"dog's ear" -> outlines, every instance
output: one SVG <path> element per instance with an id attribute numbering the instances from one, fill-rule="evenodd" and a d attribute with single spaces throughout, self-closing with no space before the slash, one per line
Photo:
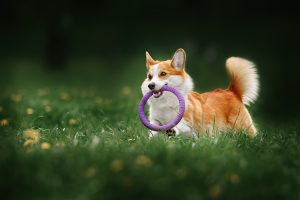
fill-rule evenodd
<path id="1" fill-rule="evenodd" d="M 172 59 L 171 63 L 174 68 L 178 70 L 183 70 L 185 67 L 186 55 L 185 51 L 181 48 L 177 50 L 174 55 Z"/>
<path id="2" fill-rule="evenodd" d="M 146 50 L 146 66 L 148 70 L 150 66 L 151 65 L 155 64 L 155 61 L 154 60 Z"/>

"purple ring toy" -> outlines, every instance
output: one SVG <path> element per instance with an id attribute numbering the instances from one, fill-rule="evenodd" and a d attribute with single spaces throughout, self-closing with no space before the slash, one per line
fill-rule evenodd
<path id="1" fill-rule="evenodd" d="M 148 100 L 153 94 L 152 90 L 148 92 L 144 95 L 139 104 L 138 111 L 139 117 L 142 123 L 149 129 L 156 131 L 165 131 L 170 129 L 174 127 L 179 123 L 183 116 L 185 111 L 185 102 L 184 98 L 180 92 L 173 87 L 165 85 L 161 89 L 161 91 L 167 91 L 171 92 L 178 98 L 179 104 L 179 110 L 178 114 L 174 120 L 164 125 L 159 126 L 157 125 L 151 124 L 146 117 L 144 113 L 144 108 Z"/>

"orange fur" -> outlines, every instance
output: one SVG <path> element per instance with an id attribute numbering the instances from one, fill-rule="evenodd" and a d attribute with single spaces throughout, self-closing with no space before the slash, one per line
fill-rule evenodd
<path id="1" fill-rule="evenodd" d="M 149 65 L 149 69 L 155 65 L 155 64 L 159 64 L 159 68 L 160 72 L 166 72 L 167 74 L 167 76 L 162 77 L 158 77 L 161 79 L 165 79 L 169 77 L 170 76 L 174 75 L 178 75 L 182 77 L 184 80 L 186 75 L 186 74 L 185 70 L 177 70 L 171 66 L 171 60 L 162 61 L 162 62 L 156 60 L 156 61 L 153 62 L 153 64 Z"/>
<path id="2" fill-rule="evenodd" d="M 187 108 L 184 117 L 184 119 L 190 123 L 193 127 L 197 129 L 197 132 L 207 132 L 211 133 L 215 131 L 224 131 L 228 129 L 241 130 L 246 130 L 252 136 L 256 135 L 256 130 L 252 123 L 252 119 L 243 103 L 242 103 L 240 99 L 232 90 L 228 89 L 224 90 L 220 89 L 217 89 L 210 92 L 202 93 L 192 92 L 189 96 L 189 100 Z"/>
<path id="3" fill-rule="evenodd" d="M 203 93 L 191 92 L 188 97 L 188 104 L 184 115 L 184 119 L 192 125 L 196 132 L 201 133 L 205 132 L 210 133 L 218 131 L 224 131 L 232 129 L 237 131 L 244 130 L 248 132 L 250 136 L 256 136 L 256 129 L 253 124 L 251 117 L 245 105 L 243 104 L 240 90 L 237 90 L 238 86 L 234 84 L 236 82 L 232 82 L 230 87 L 227 89 L 216 89 L 212 91 Z M 174 69 L 171 64 L 171 59 L 166 61 L 160 62 L 158 60 L 160 70 L 166 72 L 170 75 L 179 75 L 184 79 L 186 75 L 185 70 L 178 70 Z"/>
<path id="4" fill-rule="evenodd" d="M 192 92 L 193 84 L 192 80 L 185 70 L 185 62 L 186 56 L 183 49 L 178 49 L 175 53 L 172 60 L 161 61 L 155 60 L 146 51 L 146 65 L 149 72 L 148 79 L 145 80 L 142 86 L 143 92 L 147 91 L 148 85 L 151 81 L 160 86 L 167 84 L 175 84 L 177 88 L 183 92 L 184 96 L 187 101 L 186 110 L 184 115 L 182 124 L 178 124 L 177 131 L 197 133 L 210 133 L 229 130 L 246 130 L 250 136 L 256 136 L 256 129 L 253 123 L 250 115 L 245 105 L 248 105 L 257 99 L 259 87 L 258 75 L 254 63 L 242 58 L 234 57 L 227 59 L 226 63 L 226 67 L 231 80 L 229 88 L 225 89 L 216 89 L 212 91 L 203 93 Z M 158 107 L 152 110 L 152 120 L 155 122 L 167 121 L 169 116 L 159 110 L 163 108 L 169 111 L 170 115 L 175 112 L 169 104 L 175 102 L 169 97 L 168 102 L 165 98 L 159 105 L 153 104 L 153 108 Z M 154 82 L 152 79 L 154 75 L 149 73 L 155 73 L 155 78 Z"/>

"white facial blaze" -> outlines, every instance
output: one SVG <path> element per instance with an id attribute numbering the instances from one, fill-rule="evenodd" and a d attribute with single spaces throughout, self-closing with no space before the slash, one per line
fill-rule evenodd
<path id="1" fill-rule="evenodd" d="M 152 79 L 150 81 L 147 77 L 144 81 L 141 88 L 142 88 L 143 95 L 144 94 L 150 90 L 148 87 L 148 86 L 150 83 L 154 83 L 156 85 L 155 86 L 154 90 L 158 91 L 159 90 L 166 84 L 172 86 L 176 88 L 184 94 L 190 92 L 193 88 L 193 84 L 190 77 L 188 75 L 184 80 L 182 76 L 176 75 L 168 75 L 168 78 L 166 79 L 162 79 L 158 76 L 161 72 L 159 64 L 156 64 L 150 68 L 148 73 L 152 75 Z"/>
<path id="2" fill-rule="evenodd" d="M 153 77 L 149 82 L 150 83 L 154 83 L 155 85 L 154 91 L 155 90 L 159 90 L 168 82 L 165 80 L 161 80 L 159 77 L 160 70 L 159 69 L 159 64 L 157 64 L 155 65 L 151 68 L 149 72 Z"/>

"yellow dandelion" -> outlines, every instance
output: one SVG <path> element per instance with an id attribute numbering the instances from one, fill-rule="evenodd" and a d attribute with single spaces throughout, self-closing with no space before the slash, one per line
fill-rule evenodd
<path id="1" fill-rule="evenodd" d="M 216 199 L 220 196 L 221 190 L 220 186 L 216 185 L 212 186 L 209 188 L 208 194 L 210 198 L 215 199 Z"/>
<path id="2" fill-rule="evenodd" d="M 12 94 L 11 96 L 11 100 L 14 102 L 18 103 L 22 101 L 22 96 L 18 94 Z"/>
<path id="3" fill-rule="evenodd" d="M 27 140 L 34 140 L 32 141 L 37 142 L 39 140 L 40 134 L 37 130 L 31 129 L 27 129 L 23 131 L 23 137 Z"/>
<path id="4" fill-rule="evenodd" d="M 229 180 L 232 184 L 236 184 L 239 183 L 240 179 L 239 175 L 237 174 L 232 174 L 229 176 Z"/>
<path id="5" fill-rule="evenodd" d="M 70 95 L 68 93 L 64 92 L 63 91 L 60 95 L 60 97 L 61 99 L 66 101 L 70 99 Z"/>
<path id="6" fill-rule="evenodd" d="M 112 161 L 112 162 L 110 166 L 111 170 L 114 172 L 118 172 L 122 171 L 124 165 L 122 160 L 116 160 Z"/>
<path id="7" fill-rule="evenodd" d="M 180 178 L 185 178 L 186 177 L 188 173 L 186 169 L 185 168 L 181 168 L 177 170 L 176 171 L 176 176 Z"/>
<path id="8" fill-rule="evenodd" d="M 9 121 L 7 119 L 4 119 L 0 120 L 0 126 L 4 126 L 2 127 L 7 126 L 9 125 Z"/>
<path id="9" fill-rule="evenodd" d="M 49 150 L 51 147 L 51 145 L 49 143 L 45 142 L 44 141 L 41 145 L 41 149 L 45 150 Z"/>
<path id="10" fill-rule="evenodd" d="M 28 115 L 32 115 L 34 112 L 35 111 L 31 108 L 27 108 L 26 111 L 26 112 Z"/>
<path id="11" fill-rule="evenodd" d="M 127 96 L 129 96 L 131 93 L 131 88 L 127 86 L 124 86 L 122 89 L 122 95 Z"/>
<path id="12" fill-rule="evenodd" d="M 102 98 L 100 97 L 96 97 L 95 99 L 95 103 L 98 104 L 102 104 L 104 102 Z"/>
<path id="13" fill-rule="evenodd" d="M 47 104 L 44 108 L 45 112 L 51 112 L 52 111 L 52 107 L 48 105 Z"/>
<path id="14" fill-rule="evenodd" d="M 70 118 L 68 122 L 69 125 L 76 125 L 77 124 L 77 120 L 74 118 Z"/>
<path id="15" fill-rule="evenodd" d="M 34 143 L 35 145 L 35 141 L 31 139 L 29 139 L 25 141 L 23 145 L 25 147 L 31 147 Z"/>
<path id="16" fill-rule="evenodd" d="M 38 89 L 37 92 L 37 96 L 41 96 L 39 97 L 46 96 L 47 95 L 47 91 L 44 89 Z"/>
<path id="17" fill-rule="evenodd" d="M 96 175 L 97 171 L 95 167 L 88 167 L 85 171 L 85 176 L 89 178 L 92 177 L 94 177 Z"/>
<path id="18" fill-rule="evenodd" d="M 152 164 L 152 160 L 146 156 L 145 155 L 141 155 L 137 157 L 135 161 L 135 164 L 141 166 L 151 166 Z"/>

